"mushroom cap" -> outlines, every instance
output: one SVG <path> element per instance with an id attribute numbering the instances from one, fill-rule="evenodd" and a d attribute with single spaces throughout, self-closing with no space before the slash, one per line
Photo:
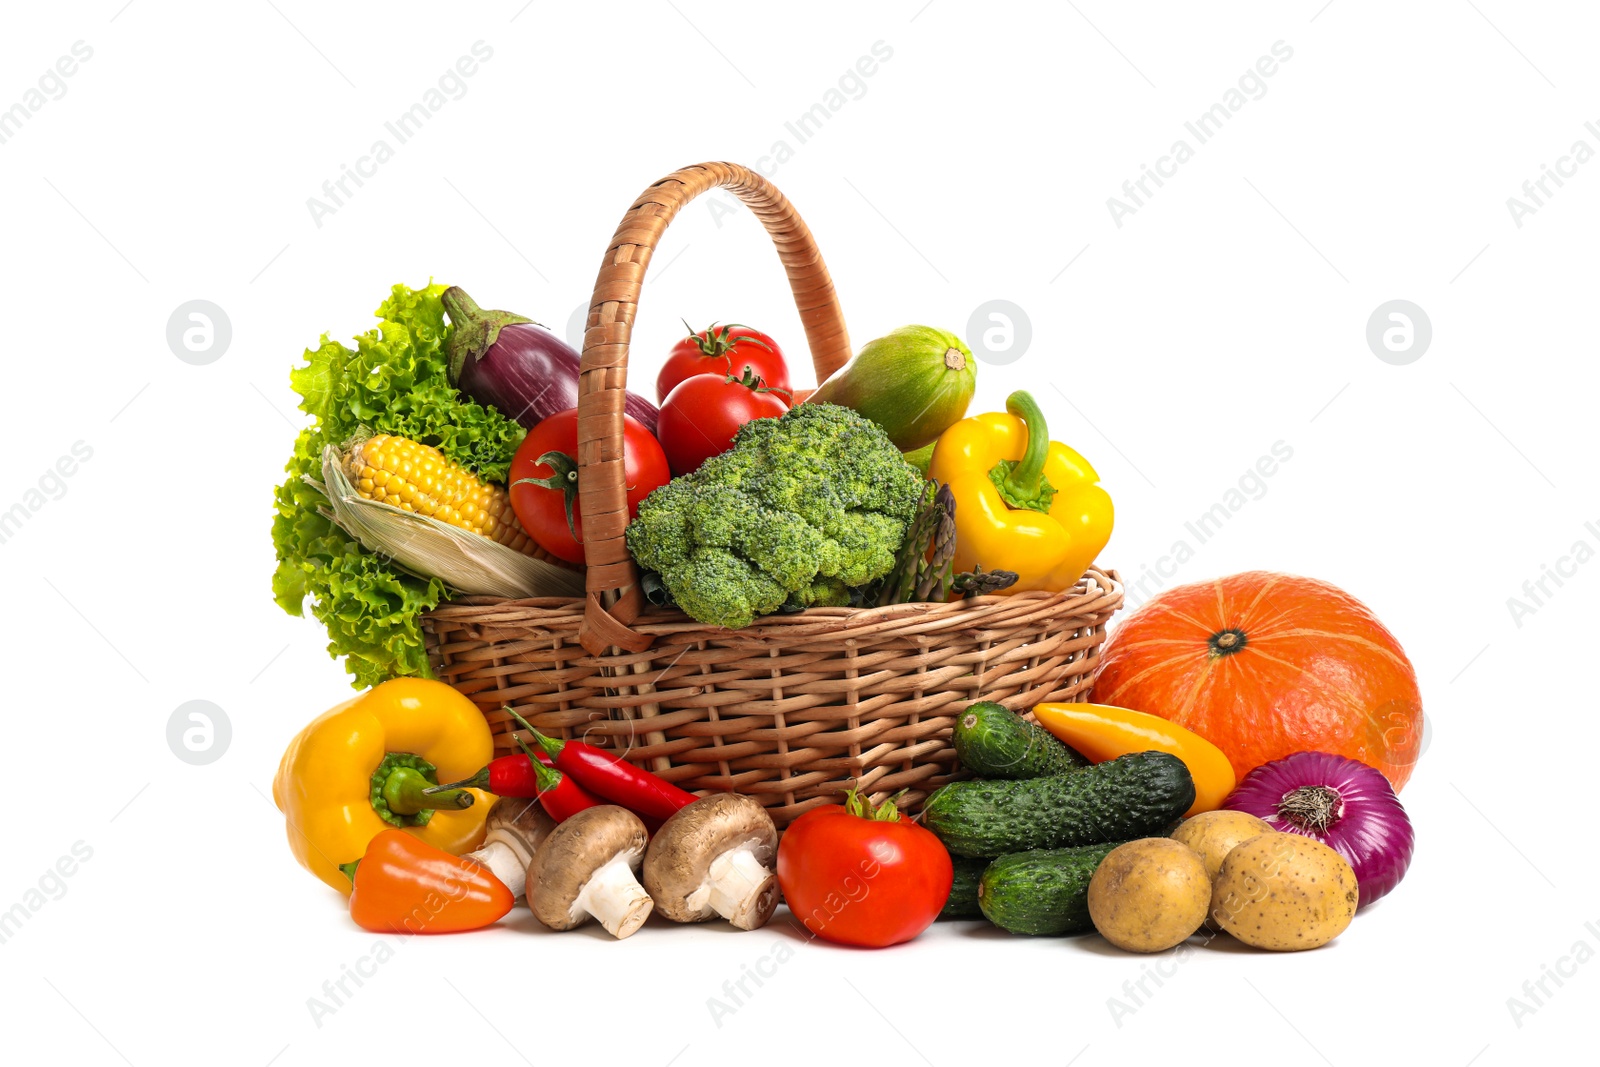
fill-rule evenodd
<path id="1" fill-rule="evenodd" d="M 525 891 L 530 909 L 541 923 L 555 930 L 571 929 L 590 918 L 585 912 L 573 916 L 572 906 L 580 891 L 598 869 L 622 853 L 633 853 L 629 865 L 637 870 L 648 838 L 646 827 L 635 814 L 618 805 L 600 805 L 576 813 L 559 824 L 545 840 L 528 869 Z"/>
<path id="2" fill-rule="evenodd" d="M 545 811 L 537 798 L 509 797 L 500 797 L 492 805 L 486 818 L 486 840 L 495 840 L 498 831 L 515 834 L 536 850 L 557 825 Z"/>
<path id="3" fill-rule="evenodd" d="M 681 808 L 658 830 L 651 841 L 644 862 L 643 883 L 662 915 L 676 922 L 693 922 L 714 918 L 716 913 L 706 904 L 691 908 L 687 899 L 706 883 L 711 863 L 726 852 L 747 844 L 764 867 L 771 865 L 778 839 L 777 828 L 763 804 L 746 795 L 716 792 Z"/>

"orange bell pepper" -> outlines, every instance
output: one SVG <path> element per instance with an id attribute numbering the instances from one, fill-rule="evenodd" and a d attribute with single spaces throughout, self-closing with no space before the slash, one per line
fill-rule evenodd
<path id="1" fill-rule="evenodd" d="M 1086 703 L 1044 703 L 1032 708 L 1037 722 L 1057 738 L 1097 764 L 1129 753 L 1155 750 L 1171 754 L 1185 762 L 1195 782 L 1196 800 L 1184 817 L 1218 809 L 1237 783 L 1230 761 L 1217 746 L 1189 730 L 1160 716 L 1114 706 Z"/>
<path id="2" fill-rule="evenodd" d="M 383 830 L 372 839 L 362 860 L 343 866 L 354 885 L 348 902 L 352 918 L 360 927 L 376 933 L 419 934 L 453 933 L 481 928 L 499 920 L 511 910 L 515 894 L 485 866 L 451 854 L 399 829 Z"/>

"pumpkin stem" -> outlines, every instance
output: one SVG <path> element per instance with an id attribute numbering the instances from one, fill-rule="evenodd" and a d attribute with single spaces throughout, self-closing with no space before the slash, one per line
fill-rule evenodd
<path id="1" fill-rule="evenodd" d="M 1338 819 L 1342 805 L 1342 798 L 1338 791 L 1328 786 L 1317 785 L 1298 788 L 1285 795 L 1278 805 L 1278 814 L 1298 827 L 1320 833 L 1325 831 Z"/>
<path id="2" fill-rule="evenodd" d="M 1248 641 L 1246 634 L 1238 628 L 1227 628 L 1212 635 L 1208 642 L 1210 651 L 1213 656 L 1219 656 L 1233 654 L 1243 649 L 1247 645 Z"/>

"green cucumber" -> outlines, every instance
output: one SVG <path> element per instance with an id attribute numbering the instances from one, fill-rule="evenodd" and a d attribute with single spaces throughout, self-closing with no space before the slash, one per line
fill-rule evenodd
<path id="1" fill-rule="evenodd" d="M 961 764 L 976 775 L 987 778 L 1024 779 L 1068 773 L 1090 766 L 1090 762 L 1042 728 L 997 703 L 985 701 L 970 705 L 958 719 L 952 731 L 952 741 Z"/>
<path id="2" fill-rule="evenodd" d="M 979 899 L 981 878 L 990 861 L 986 858 L 951 856 L 954 873 L 951 891 L 946 903 L 940 913 L 940 918 L 978 918 L 983 916 Z"/>
<path id="3" fill-rule="evenodd" d="M 983 915 L 995 925 L 1016 934 L 1055 936 L 1083 932 L 1092 928 L 1088 905 L 1088 885 L 1101 860 L 1122 842 L 1114 842 L 1070 848 L 1039 850 L 1011 854 L 997 858 L 986 866 L 979 885 L 979 902 Z"/>
<path id="4" fill-rule="evenodd" d="M 1195 802 L 1194 782 L 1184 762 L 1168 753 L 1151 751 L 1126 755 L 1070 774 L 1020 780 L 960 781 L 944 785 L 929 798 L 923 811 L 923 825 L 937 835 L 953 854 L 976 857 L 1104 843 L 1158 835 Z"/>
<path id="5" fill-rule="evenodd" d="M 810 398 L 810 402 L 828 402 L 851 408 L 880 425 L 901 451 L 914 451 L 934 441 L 944 431 L 964 417 L 975 390 L 976 361 L 967 346 L 952 333 L 927 326 L 905 326 L 866 344 L 846 366 L 825 381 Z"/>

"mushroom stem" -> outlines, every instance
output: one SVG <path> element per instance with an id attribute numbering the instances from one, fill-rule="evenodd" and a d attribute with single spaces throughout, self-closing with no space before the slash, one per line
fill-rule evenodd
<path id="1" fill-rule="evenodd" d="M 572 916 L 577 917 L 585 913 L 593 916 L 613 936 L 620 939 L 629 936 L 643 924 L 653 908 L 652 899 L 635 877 L 632 867 L 638 856 L 624 852 L 617 855 L 597 869 L 582 887 L 572 905 Z"/>
<path id="2" fill-rule="evenodd" d="M 522 897 L 527 863 L 530 858 L 520 854 L 512 845 L 504 841 L 491 840 L 465 857 L 480 863 L 512 890 L 514 897 Z"/>
<path id="3" fill-rule="evenodd" d="M 764 865 L 755 853 L 755 842 L 747 842 L 717 856 L 710 865 L 702 890 L 706 904 L 737 928 L 749 930 L 761 925 L 772 909 L 764 905 L 764 898 L 776 891 L 776 875 Z M 697 904 L 701 894 L 697 893 L 690 901 Z"/>
<path id="4" fill-rule="evenodd" d="M 526 870 L 533 861 L 540 846 L 557 825 L 543 810 L 538 800 L 533 798 L 501 797 L 493 803 L 486 820 L 486 836 L 482 846 L 466 856 L 486 867 L 520 898 L 524 896 Z"/>

